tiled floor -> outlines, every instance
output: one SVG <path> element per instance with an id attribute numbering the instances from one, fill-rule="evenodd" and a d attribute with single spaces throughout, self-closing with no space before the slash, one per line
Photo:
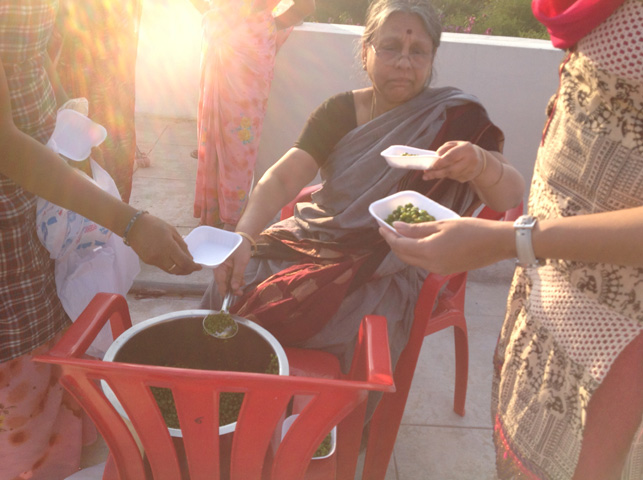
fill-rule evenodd
<path id="1" fill-rule="evenodd" d="M 469 332 L 470 363 L 466 414 L 463 418 L 453 412 L 454 358 L 452 329 L 426 337 L 386 480 L 494 480 L 494 452 L 491 439 L 491 423 L 489 411 L 493 348 L 501 325 L 513 267 L 511 262 L 504 263 L 469 273 L 466 309 Z M 139 115 L 137 119 L 138 146 L 151 157 L 151 167 L 136 170 L 131 204 L 148 210 L 175 225 L 185 235 L 198 224 L 191 215 L 197 162 L 190 155 L 196 144 L 195 122 Z M 131 293 L 127 296 L 134 323 L 171 311 L 197 308 L 200 296 L 211 275 L 211 271 L 201 271 L 186 277 L 176 277 L 142 264 L 142 270 Z M 106 452 L 104 446 L 97 444 L 87 450 L 84 464 L 89 465 L 104 460 Z"/>

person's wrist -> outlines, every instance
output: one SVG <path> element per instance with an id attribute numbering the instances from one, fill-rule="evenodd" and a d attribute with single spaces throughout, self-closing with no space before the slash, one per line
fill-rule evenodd
<path id="1" fill-rule="evenodd" d="M 142 216 L 149 213 L 148 211 L 144 210 L 137 210 L 131 218 L 125 228 L 122 238 L 125 245 L 130 246 L 132 245 L 130 243 L 132 230 L 139 219 Z"/>
<path id="2" fill-rule="evenodd" d="M 476 151 L 477 155 L 476 155 L 479 160 L 480 170 L 473 176 L 473 180 L 477 179 L 486 171 L 488 159 L 487 158 L 487 154 L 486 150 L 479 146 L 474 144 L 474 148 Z"/>
<path id="3" fill-rule="evenodd" d="M 242 239 L 248 242 L 251 248 L 251 253 L 254 254 L 257 250 L 257 246 L 255 241 L 253 237 L 245 232 L 238 231 L 234 233 L 236 233 L 242 237 Z"/>
<path id="4" fill-rule="evenodd" d="M 506 222 L 493 222 L 495 228 L 499 229 L 501 231 L 500 236 L 496 240 L 502 255 L 503 260 L 513 259 L 517 258 L 517 251 L 515 237 L 515 230 L 512 222 Z"/>
<path id="5" fill-rule="evenodd" d="M 505 171 L 505 167 L 504 162 L 498 159 L 493 155 L 487 152 L 483 149 L 481 149 L 484 153 L 486 159 L 489 157 L 498 161 L 494 162 L 493 160 L 485 162 L 482 169 L 479 174 L 474 177 L 472 181 L 474 182 L 476 186 L 482 189 L 487 189 L 495 187 L 501 182 L 504 177 Z M 483 183 L 483 182 L 488 182 L 489 177 L 493 178 L 495 167 L 488 169 L 488 166 L 496 163 L 498 164 L 499 171 L 495 174 L 496 178 L 490 183 Z M 482 174 L 486 172 L 486 176 Z"/>
<path id="6" fill-rule="evenodd" d="M 531 215 L 522 215 L 515 221 L 513 225 L 515 232 L 516 252 L 517 264 L 522 267 L 533 267 L 543 264 L 542 260 L 536 257 L 533 241 L 534 232 L 538 229 L 538 218 Z"/>

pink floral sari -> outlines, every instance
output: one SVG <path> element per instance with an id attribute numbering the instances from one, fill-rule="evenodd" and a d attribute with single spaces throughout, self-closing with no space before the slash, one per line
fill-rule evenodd
<path id="1" fill-rule="evenodd" d="M 61 480 L 73 474 L 79 469 L 83 445 L 91 444 L 97 437 L 95 427 L 89 418 L 58 382 L 59 372 L 56 366 L 33 362 L 33 356 L 44 353 L 56 343 L 62 334 L 58 334 L 55 338 L 30 353 L 0 364 L 0 479 Z"/>
<path id="2" fill-rule="evenodd" d="M 289 30 L 277 31 L 271 11 L 277 2 L 269 2 L 265 9 L 258 11 L 247 5 L 241 8 L 234 2 L 221 3 L 215 6 L 203 16 L 203 41 L 201 63 L 201 87 L 197 118 L 198 140 L 198 160 L 194 214 L 205 225 L 220 226 L 224 223 L 236 225 L 246 204 L 250 191 L 267 102 L 273 76 L 274 60 L 279 47 L 287 37 Z"/>

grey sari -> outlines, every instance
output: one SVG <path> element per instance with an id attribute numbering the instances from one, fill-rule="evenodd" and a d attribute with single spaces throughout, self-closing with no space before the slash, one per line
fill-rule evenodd
<path id="1" fill-rule="evenodd" d="M 321 170 L 322 188 L 313 194 L 311 202 L 298 204 L 292 217 L 272 225 L 261 237 L 273 239 L 285 233 L 289 238 L 338 248 L 342 245 L 349 244 L 365 250 L 371 249 L 375 238 L 382 239 L 377 232 L 378 225 L 368 212 L 368 207 L 372 202 L 400 190 L 409 171 L 389 167 L 380 152 L 391 145 L 400 144 L 430 149 L 447 120 L 447 110 L 470 103 L 483 110 L 476 98 L 453 88 L 425 89 L 408 102 L 351 131 L 339 141 Z M 422 269 L 404 264 L 391 251 L 385 251 L 367 279 L 338 302 L 338 309 L 318 332 L 301 342 L 297 346 L 325 350 L 338 356 L 344 369 L 349 367 L 355 340 L 361 320 L 368 313 L 387 317 L 392 361 L 396 362 L 408 339 L 416 299 L 427 273 Z M 263 253 L 250 261 L 245 274 L 246 290 L 255 288 L 274 275 L 298 263 L 298 259 Z M 447 188 L 441 188 L 437 201 L 463 214 L 478 200 L 468 185 L 449 181 Z M 221 303 L 212 284 L 203 299 L 202 308 L 218 308 Z M 493 125 L 486 118 L 477 131 L 483 131 Z M 474 141 L 473 137 L 459 139 Z"/>

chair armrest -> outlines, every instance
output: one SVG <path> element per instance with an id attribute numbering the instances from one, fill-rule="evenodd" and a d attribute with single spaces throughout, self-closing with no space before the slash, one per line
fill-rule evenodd
<path id="1" fill-rule="evenodd" d="M 114 339 L 131 327 L 131 320 L 127 303 L 124 297 L 118 294 L 98 293 L 92 300 L 78 318 L 64 334 L 60 341 L 50 350 L 49 355 L 60 357 L 81 357 L 99 333 L 105 323 L 109 320 L 111 325 L 112 333 Z"/>
<path id="2" fill-rule="evenodd" d="M 360 327 L 350 370 L 347 376 L 348 379 L 364 381 L 377 385 L 388 386 L 384 391 L 395 391 L 393 380 L 386 318 L 378 315 L 366 315 L 362 321 Z"/>

